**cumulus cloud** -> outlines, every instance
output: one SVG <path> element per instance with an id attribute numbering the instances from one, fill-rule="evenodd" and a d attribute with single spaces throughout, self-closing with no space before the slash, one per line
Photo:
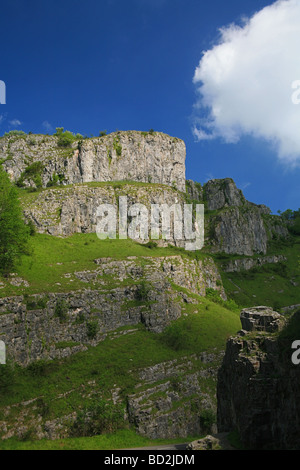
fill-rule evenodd
<path id="1" fill-rule="evenodd" d="M 10 126 L 14 126 L 17 127 L 21 125 L 22 123 L 21 121 L 17 119 L 12 119 L 14 120 L 9 121 Z"/>
<path id="2" fill-rule="evenodd" d="M 195 72 L 193 80 L 197 88 L 197 102 L 195 106 L 196 121 L 193 129 L 195 137 L 199 140 L 209 140 L 221 137 L 226 143 L 236 143 L 245 134 L 271 142 L 280 159 L 294 163 L 300 163 L 300 15 L 300 0 L 279 0 L 257 12 L 250 18 L 244 18 L 241 25 L 234 24 L 221 28 L 219 41 L 209 50 L 205 51 Z"/>
<path id="3" fill-rule="evenodd" d="M 51 132 L 54 130 L 52 125 L 47 121 L 43 121 L 42 125 L 46 132 L 50 133 Z"/>

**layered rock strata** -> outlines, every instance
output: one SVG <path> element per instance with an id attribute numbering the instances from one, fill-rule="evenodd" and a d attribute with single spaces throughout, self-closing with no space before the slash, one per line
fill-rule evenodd
<path id="1" fill-rule="evenodd" d="M 299 366 L 293 364 L 291 358 L 291 343 L 284 344 L 278 335 L 286 323 L 284 317 L 266 306 L 242 311 L 241 318 L 243 328 L 237 336 L 229 339 L 227 345 L 223 362 L 218 374 L 217 394 L 218 406 L 218 432 L 238 431 L 243 447 L 253 449 L 270 449 L 279 450 L 300 448 L 300 415 L 299 411 L 300 391 L 300 381 Z"/>
<path id="2" fill-rule="evenodd" d="M 186 150 L 185 143 L 180 139 L 161 133 L 151 133 L 132 131 L 120 131 L 101 137 L 75 140 L 69 148 L 59 147 L 59 139 L 55 136 L 31 135 L 3 137 L 0 141 L 0 157 L 6 170 L 13 181 L 18 182 L 21 178 L 24 185 L 33 188 L 37 186 L 36 177 L 39 172 L 40 182 L 44 188 L 54 181 L 59 181 L 63 184 L 72 184 L 86 182 L 99 182 L 126 180 L 151 183 L 160 183 L 175 187 L 180 191 L 185 192 L 185 166 Z"/>
<path id="3" fill-rule="evenodd" d="M 0 324 L 1 338 L 6 344 L 8 358 L 24 366 L 36 360 L 64 357 L 84 349 L 89 345 L 98 343 L 104 339 L 108 333 L 120 327 L 142 323 L 152 332 L 162 332 L 165 327 L 181 316 L 181 302 L 190 302 L 188 295 L 173 288 L 172 285 L 181 286 L 201 296 L 205 296 L 206 288 L 214 288 L 220 292 L 220 296 L 226 299 L 220 276 L 212 260 L 208 258 L 202 261 L 190 260 L 177 255 L 173 257 L 147 258 L 140 259 L 133 257 L 123 260 L 102 259 L 96 260 L 97 268 L 93 271 L 86 271 L 68 275 L 69 279 L 74 276 L 81 281 L 83 286 L 81 290 L 65 293 L 57 293 L 0 298 Z"/>

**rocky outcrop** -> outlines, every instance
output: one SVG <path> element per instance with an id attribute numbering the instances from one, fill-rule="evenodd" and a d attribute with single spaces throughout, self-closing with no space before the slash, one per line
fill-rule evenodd
<path id="1" fill-rule="evenodd" d="M 248 207 L 244 209 L 237 207 L 231 207 L 212 217 L 210 224 L 210 231 L 211 249 L 215 252 L 224 252 L 230 254 L 246 255 L 251 256 L 255 254 L 266 254 L 267 250 L 268 235 L 262 218 L 260 212 L 257 208 Z"/>
<path id="2" fill-rule="evenodd" d="M 229 178 L 208 181 L 203 188 L 203 197 L 206 208 L 207 217 L 206 230 L 206 244 L 210 246 L 212 251 L 251 256 L 258 254 L 266 254 L 268 246 L 268 242 L 275 237 L 288 237 L 288 230 L 282 221 L 278 216 L 271 216 L 270 209 L 263 205 L 257 205 L 246 200 L 241 190 L 237 188 L 233 180 Z"/>
<path id="3" fill-rule="evenodd" d="M 278 313 L 272 310 L 273 309 L 268 307 L 262 306 L 256 306 L 258 307 L 242 309 L 240 317 L 242 326 L 242 330 L 247 331 L 263 331 L 273 333 L 278 331 L 283 328 L 284 322 L 284 318 Z"/>
<path id="4" fill-rule="evenodd" d="M 207 210 L 219 210 L 225 207 L 237 206 L 238 207 L 246 204 L 246 200 L 241 190 L 239 190 L 234 182 L 231 178 L 226 178 L 224 179 L 216 179 L 208 181 L 204 186 L 204 196 L 207 206 Z"/>
<path id="5" fill-rule="evenodd" d="M 203 188 L 201 184 L 192 180 L 186 180 L 186 191 L 188 196 L 192 201 L 203 202 Z"/>
<path id="6" fill-rule="evenodd" d="M 201 439 L 192 442 L 188 444 L 187 449 L 189 451 L 196 451 L 219 450 L 235 450 L 228 440 L 228 433 L 220 433 L 213 435 L 208 435 Z"/>
<path id="7" fill-rule="evenodd" d="M 247 271 L 253 269 L 253 268 L 262 266 L 266 264 L 273 264 L 282 263 L 287 261 L 286 257 L 282 255 L 272 255 L 268 256 L 253 258 L 246 258 L 234 259 L 222 264 L 222 270 L 225 272 L 239 272 L 244 270 Z"/>
<path id="8" fill-rule="evenodd" d="M 182 140 L 160 133 L 148 133 L 133 131 L 120 131 L 98 138 L 82 139 L 75 140 L 69 148 L 59 147 L 58 137 L 54 136 L 31 135 L 3 137 L 0 141 L 0 155 L 4 168 L 15 182 L 22 181 L 23 186 L 36 187 L 40 184 L 44 187 L 55 182 L 62 184 L 72 184 L 86 182 L 100 182 L 125 180 L 164 184 L 175 187 L 180 191 L 185 192 L 185 169 L 186 147 Z"/>
<path id="9" fill-rule="evenodd" d="M 299 410 L 300 390 L 300 383 L 299 366 L 294 365 L 291 360 L 291 340 L 284 343 L 277 331 L 281 331 L 285 324 L 284 317 L 266 307 L 260 307 L 242 311 L 241 318 L 243 328 L 237 336 L 229 339 L 227 345 L 223 362 L 218 374 L 217 396 L 218 402 L 218 432 L 238 431 L 241 441 L 245 448 L 258 449 L 300 449 L 300 414 Z"/>
<path id="10" fill-rule="evenodd" d="M 114 260 L 107 258 L 96 260 L 97 269 L 91 271 L 77 272 L 73 274 L 66 274 L 71 281 L 72 277 L 82 282 L 82 289 L 66 293 L 54 293 L 29 296 L 8 297 L 0 299 L 0 323 L 1 339 L 5 342 L 8 357 L 18 363 L 24 365 L 36 360 L 62 358 L 79 351 L 86 349 L 87 345 L 96 344 L 105 339 L 107 333 L 121 327 L 143 323 L 149 331 L 160 332 L 171 322 L 181 316 L 181 304 L 189 301 L 188 295 L 173 288 L 172 283 L 199 295 L 205 296 L 206 288 L 211 287 L 219 291 L 222 297 L 226 298 L 221 282 L 220 276 L 212 260 L 208 258 L 201 261 L 191 260 L 179 256 L 154 258 L 137 258 L 133 257 L 123 260 Z"/>
<path id="11" fill-rule="evenodd" d="M 215 386 L 217 372 L 221 359 L 221 353 L 212 353 L 208 355 L 204 354 L 199 356 L 193 355 L 156 364 L 154 366 L 132 371 L 132 379 L 135 384 L 134 390 L 125 399 L 127 406 L 124 407 L 124 391 L 116 386 L 111 391 L 111 402 L 115 405 L 124 408 L 124 425 L 134 427 L 141 435 L 151 438 L 172 438 L 176 436 L 185 439 L 189 436 L 209 431 L 213 432 L 215 428 L 216 405 Z M 78 410 L 55 417 L 49 415 L 47 403 L 43 395 L 35 398 L 8 406 L 1 410 L 0 423 L 0 439 L 5 440 L 13 437 L 23 439 L 30 434 L 31 439 L 58 439 L 72 436 L 72 427 L 78 416 Z M 81 383 L 81 397 L 97 396 L 98 401 L 102 395 L 101 388 L 97 387 L 95 381 Z M 135 334 L 135 328 L 124 330 L 118 334 Z M 57 396 L 55 400 L 64 402 L 67 394 L 71 392 Z M 118 335 L 112 334 L 109 340 L 114 341 Z M 208 415 L 212 417 L 210 421 L 204 418 Z"/>
<path id="12" fill-rule="evenodd" d="M 128 210 L 133 204 L 140 203 L 145 204 L 149 215 L 148 219 L 149 233 L 150 235 L 151 209 L 151 204 L 166 204 L 170 207 L 175 204 L 179 204 L 182 209 L 182 213 L 184 213 L 184 208 L 185 198 L 183 194 L 167 186 L 158 184 L 125 184 L 107 183 L 103 184 L 86 184 L 63 188 L 54 188 L 30 195 L 31 197 L 23 200 L 23 205 L 25 218 L 32 221 L 36 225 L 38 233 L 48 233 L 55 236 L 69 236 L 75 233 L 92 233 L 96 232 L 97 219 L 97 209 L 102 204 L 109 204 L 115 207 L 117 214 L 119 205 L 119 197 L 126 196 L 127 200 Z M 175 240 L 173 230 L 170 232 L 170 242 L 177 244 L 183 240 Z"/>
<path id="13" fill-rule="evenodd" d="M 215 430 L 215 422 L 214 418 L 216 413 L 215 393 L 209 384 L 214 384 L 216 380 L 217 369 L 220 362 L 221 354 L 211 354 L 208 358 L 204 353 L 202 357 L 190 356 L 179 360 L 175 360 L 142 370 L 140 374 L 141 382 L 136 386 L 133 394 L 128 397 L 128 418 L 130 423 L 135 426 L 138 433 L 153 439 L 179 437 L 185 438 L 189 436 Z M 208 411 L 212 417 L 211 422 L 207 423 L 203 418 Z"/>

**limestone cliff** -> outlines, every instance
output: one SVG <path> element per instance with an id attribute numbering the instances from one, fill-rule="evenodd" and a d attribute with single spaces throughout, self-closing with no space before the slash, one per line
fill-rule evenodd
<path id="1" fill-rule="evenodd" d="M 91 344 L 96 344 L 103 340 L 108 333 L 120 327 L 143 323 L 149 331 L 162 332 L 165 327 L 182 315 L 182 302 L 194 302 L 187 295 L 179 294 L 172 284 L 179 286 L 201 296 L 205 296 L 207 287 L 219 291 L 221 298 L 226 299 L 220 276 L 213 261 L 209 258 L 198 261 L 179 256 L 171 256 L 156 258 L 141 258 L 132 257 L 122 260 L 103 258 L 95 260 L 95 270 L 66 274 L 69 280 L 78 279 L 83 288 L 66 293 L 56 293 L 53 285 L 53 293 L 28 296 L 5 297 L 0 299 L 0 324 L 1 338 L 8 346 L 8 357 L 22 366 L 37 360 L 64 357 L 84 349 Z M 95 334 L 90 336 L 90 325 L 94 325 Z M 62 343 L 69 343 L 68 347 L 62 348 Z"/>
<path id="2" fill-rule="evenodd" d="M 181 191 L 185 191 L 185 167 L 186 149 L 183 141 L 162 133 L 152 133 L 132 131 L 120 131 L 99 138 L 77 139 L 67 148 L 59 146 L 58 136 L 31 135 L 2 137 L 0 141 L 0 158 L 5 168 L 12 180 L 27 187 L 46 186 L 58 181 L 62 184 L 69 184 L 89 182 L 100 182 L 125 180 L 166 184 L 175 187 Z"/>
<path id="3" fill-rule="evenodd" d="M 242 329 L 238 336 L 229 338 L 223 362 L 218 374 L 217 396 L 218 402 L 218 428 L 219 432 L 237 431 L 245 448 L 258 449 L 300 449 L 300 414 L 299 410 L 300 390 L 300 379 L 299 366 L 294 365 L 291 360 L 291 351 L 292 338 L 284 339 L 283 330 L 285 323 L 284 317 L 266 307 L 258 307 L 250 309 L 246 309 L 241 312 Z M 299 325 L 299 312 L 293 317 L 295 322 Z"/>
<path id="4" fill-rule="evenodd" d="M 151 204 L 166 204 L 170 207 L 174 204 L 180 204 L 183 210 L 184 203 L 186 202 L 183 194 L 166 185 L 149 183 L 145 184 L 132 182 L 127 184 L 109 183 L 74 185 L 70 187 L 64 187 L 50 188 L 44 191 L 31 194 L 31 196 L 22 202 L 26 219 L 31 220 L 36 225 L 38 233 L 48 233 L 55 236 L 68 236 L 74 233 L 92 233 L 96 231 L 97 217 L 97 208 L 102 204 L 110 204 L 117 208 L 119 203 L 119 199 L 122 195 L 127 197 L 128 208 L 133 204 L 140 203 L 144 204 L 148 210 L 150 220 L 150 214 Z"/>
<path id="5" fill-rule="evenodd" d="M 257 205 L 246 200 L 241 190 L 239 190 L 234 182 L 230 177 L 225 179 L 208 181 L 203 188 L 203 200 L 206 207 L 206 245 L 210 246 L 212 252 L 223 252 L 229 254 L 235 254 L 251 256 L 255 254 L 267 254 L 268 243 L 274 237 L 288 237 L 288 231 L 284 224 L 279 217 L 270 215 L 270 209 L 263 205 Z"/>
<path id="6" fill-rule="evenodd" d="M 0 160 L 13 181 L 19 186 L 38 191 L 22 200 L 26 217 L 34 222 L 39 232 L 65 236 L 77 232 L 90 232 L 95 231 L 96 218 L 95 213 L 99 204 L 105 203 L 116 204 L 118 195 L 127 195 L 132 203 L 141 202 L 148 206 L 152 203 L 173 205 L 174 203 L 197 202 L 204 204 L 206 217 L 205 223 L 206 237 L 205 245 L 213 252 L 221 252 L 251 256 L 258 254 L 266 254 L 269 241 L 276 237 L 288 237 L 288 232 L 281 219 L 271 215 L 267 206 L 254 204 L 246 200 L 242 192 L 231 178 L 207 181 L 204 185 L 185 179 L 185 167 L 186 149 L 183 141 L 159 132 L 151 133 L 132 131 L 122 131 L 96 138 L 76 139 L 67 147 L 60 147 L 58 136 L 33 135 L 5 136 L 0 139 Z M 173 239 L 169 242 L 179 245 Z"/>

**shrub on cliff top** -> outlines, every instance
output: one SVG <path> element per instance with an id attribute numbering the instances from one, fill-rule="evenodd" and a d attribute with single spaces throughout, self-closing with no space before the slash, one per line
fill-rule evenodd
<path id="1" fill-rule="evenodd" d="M 56 132 L 54 135 L 58 137 L 58 139 L 57 143 L 58 147 L 70 147 L 72 144 L 77 138 L 72 132 L 68 131 L 64 131 L 64 130 L 63 126 L 62 128 L 56 128 Z"/>

